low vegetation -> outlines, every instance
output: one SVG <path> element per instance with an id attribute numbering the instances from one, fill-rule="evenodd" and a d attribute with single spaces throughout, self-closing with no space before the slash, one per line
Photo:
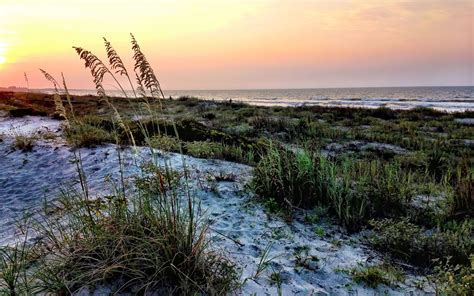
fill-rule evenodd
<path id="1" fill-rule="evenodd" d="M 36 138 L 32 136 L 17 134 L 16 136 L 15 134 L 14 148 L 25 152 L 30 151 L 32 150 L 35 144 L 36 140 Z"/>
<path id="2" fill-rule="evenodd" d="M 70 145 L 77 147 L 91 147 L 108 143 L 137 146 L 141 145 L 164 151 L 180 152 L 197 157 L 229 160 L 255 166 L 252 187 L 270 214 L 278 213 L 290 218 L 295 211 L 326 209 L 325 214 L 350 231 L 368 230 L 368 242 L 379 251 L 422 268 L 423 272 L 431 274 L 443 293 L 455 295 L 472 291 L 472 274 L 474 194 L 474 151 L 472 147 L 474 128 L 460 123 L 457 118 L 474 118 L 474 112 L 446 113 L 425 108 L 409 110 L 334 108 L 318 106 L 304 106 L 291 108 L 250 106 L 242 103 L 203 101 L 193 97 L 165 98 L 157 79 L 132 35 L 135 67 L 139 75 L 135 88 L 121 60 L 109 43 L 105 41 L 110 68 L 88 50 L 76 48 L 77 53 L 91 72 L 99 96 L 70 96 L 64 81 L 62 85 L 44 71 L 46 78 L 54 84 L 54 95 L 15 93 L 0 106 L 13 116 L 48 115 L 64 120 L 64 135 Z M 119 187 L 110 196 L 90 198 L 79 168 L 82 191 L 65 193 L 54 207 L 55 215 L 45 214 L 33 224 L 43 239 L 35 245 L 1 249 L 0 288 L 12 295 L 32 290 L 54 293 L 70 293 L 82 287 L 114 282 L 118 284 L 117 289 L 141 293 L 157 289 L 178 294 L 219 294 L 233 290 L 236 284 L 236 269 L 231 262 L 211 250 L 206 235 L 208 225 L 197 216 L 195 200 L 182 186 L 187 175 L 153 163 L 142 163 L 142 174 L 134 179 L 134 191 Z M 372 266 L 351 271 L 354 279 L 373 287 L 392 284 L 399 278 L 380 266 Z M 125 77 L 134 89 L 133 98 L 125 93 L 126 99 L 107 97 L 102 84 L 105 75 Z M 34 138 L 16 136 L 14 146 L 27 152 L 34 147 Z M 315 227 L 314 234 L 325 238 L 324 229 Z M 281 286 L 277 272 L 271 280 Z M 306 216 L 310 225 L 319 218 Z M 299 265 L 307 264 L 307 258 L 300 257 Z"/>
<path id="3" fill-rule="evenodd" d="M 27 247 L 26 240 L 22 243 L 18 243 L 12 247 L 0 247 L 0 295 L 25 295 L 29 292 L 28 285 L 28 281 L 24 278 L 27 266 L 28 247 Z"/>
<path id="4" fill-rule="evenodd" d="M 103 144 L 113 142 L 116 138 L 113 134 L 101 128 L 86 122 L 73 122 L 70 126 L 66 128 L 65 135 L 66 139 L 71 146 L 76 147 L 92 147 Z"/>
<path id="5" fill-rule="evenodd" d="M 52 294 L 59 295 L 70 295 L 87 288 L 95 290 L 102 286 L 112 289 L 112 293 L 122 292 L 145 295 L 151 292 L 180 295 L 220 295 L 228 293 L 237 287 L 238 273 L 234 264 L 212 248 L 208 233 L 209 229 L 207 222 L 200 216 L 199 205 L 189 188 L 186 168 L 183 173 L 172 170 L 170 163 L 160 164 L 152 162 L 143 162 L 141 173 L 134 177 L 133 187 L 126 182 L 122 169 L 118 178 L 104 184 L 101 195 L 91 195 L 79 152 L 73 162 L 77 168 L 79 187 L 66 188 L 54 203 L 45 202 L 43 211 L 33 213 L 24 225 L 35 234 L 35 240 L 27 244 L 27 234 L 23 245 L 9 248 L 2 248 L 0 254 L 0 290 L 8 295 Z M 161 115 L 152 111 L 146 97 L 142 96 L 139 100 L 146 105 L 150 117 L 147 122 L 125 119 L 105 94 L 102 84 L 103 76 L 107 74 L 115 78 L 114 74 L 92 53 L 81 48 L 74 48 L 91 72 L 101 100 L 96 105 L 104 104 L 112 112 L 103 118 L 73 109 L 73 100 L 68 92 L 64 77 L 61 86 L 50 74 L 42 70 L 45 78 L 53 84 L 55 92 L 49 106 L 57 118 L 63 119 L 66 139 L 74 147 L 90 147 L 110 142 L 121 144 L 140 144 L 174 150 L 180 138 L 181 125 L 167 120 L 168 128 L 158 129 L 164 122 Z M 133 36 L 132 45 L 140 92 L 149 91 L 155 102 L 160 101 L 161 86 Z M 125 67 L 111 45 L 105 40 L 106 48 L 112 69 L 121 69 L 120 74 L 128 77 Z M 216 139 L 227 136 L 221 132 L 208 133 L 197 125 L 191 123 L 193 133 L 183 133 L 184 140 L 201 132 Z M 119 165 L 123 170 L 121 151 L 117 149 Z M 169 136 L 168 131 L 174 131 L 174 139 Z"/>
<path id="6" fill-rule="evenodd" d="M 140 292 L 160 290 L 181 294 L 193 294 L 197 292 L 209 294 L 221 294 L 234 288 L 237 278 L 234 265 L 222 256 L 209 250 L 206 234 L 207 226 L 196 213 L 194 198 L 179 194 L 176 173 L 155 168 L 148 164 L 151 176 L 141 179 L 138 194 L 131 196 L 118 194 L 91 201 L 84 194 L 68 193 L 61 201 L 60 208 L 63 216 L 53 218 L 64 220 L 64 224 L 58 225 L 49 218 L 41 221 L 38 226 L 45 238 L 42 242 L 50 254 L 41 262 L 38 272 L 41 287 L 46 292 L 72 292 L 80 288 L 100 283 L 119 284 L 117 291 L 130 289 Z M 163 184 L 162 179 L 168 180 Z"/>
<path id="7" fill-rule="evenodd" d="M 365 267 L 361 266 L 353 269 L 349 271 L 349 272 L 356 283 L 363 283 L 368 286 L 372 288 L 376 288 L 380 285 L 392 286 L 404 280 L 404 276 L 401 270 L 389 265 L 383 264 L 378 265 L 374 265 Z"/>
<path id="8" fill-rule="evenodd" d="M 470 266 L 460 265 L 454 265 L 449 262 L 450 261 L 437 265 L 434 269 L 435 274 L 431 277 L 434 282 L 436 286 L 436 290 L 437 294 L 453 296 L 458 295 L 470 295 L 474 289 L 474 256 L 471 254 L 470 260 L 471 262 Z"/>
<path id="9" fill-rule="evenodd" d="M 85 178 L 81 177 L 82 191 L 65 191 L 55 204 L 45 204 L 44 213 L 40 213 L 28 224 L 38 237 L 34 245 L 27 248 L 23 245 L 15 248 L 3 248 L 0 253 L 0 286 L 9 295 L 36 293 L 72 294 L 86 287 L 93 288 L 106 284 L 113 288 L 115 292 L 128 291 L 135 293 L 144 293 L 158 290 L 168 293 L 191 295 L 197 293 L 220 295 L 235 288 L 238 277 L 234 264 L 220 254 L 210 250 L 207 236 L 208 226 L 197 213 L 194 197 L 183 194 L 177 172 L 147 163 L 144 176 L 137 177 L 138 191 L 127 195 L 128 190 L 120 190 L 111 195 L 95 197 L 89 196 Z M 79 174 L 83 173 L 78 159 Z"/>
<path id="10" fill-rule="evenodd" d="M 415 192 L 412 188 L 413 176 L 400 170 L 400 165 L 396 163 L 387 164 L 377 160 L 367 161 L 362 161 L 351 158 L 344 158 L 338 161 L 328 159 L 318 153 L 304 151 L 295 153 L 287 150 L 273 147 L 265 157 L 259 162 L 254 172 L 254 185 L 256 193 L 263 197 L 277 202 L 289 210 L 296 208 L 311 208 L 315 206 L 327 206 L 343 225 L 352 230 L 359 230 L 370 218 L 398 215 L 404 212 L 404 206 L 408 202 Z"/>
<path id="11" fill-rule="evenodd" d="M 432 266 L 437 260 L 445 261 L 448 257 L 450 263 L 457 264 L 470 265 L 470 257 L 474 249 L 474 242 L 471 235 L 474 231 L 474 221 L 468 220 L 461 222 L 451 222 L 444 225 L 437 229 L 430 230 L 418 225 L 411 223 L 406 220 L 396 220 L 386 219 L 371 222 L 375 232 L 370 239 L 371 243 L 378 249 L 389 253 L 396 257 L 417 265 L 424 266 Z"/>

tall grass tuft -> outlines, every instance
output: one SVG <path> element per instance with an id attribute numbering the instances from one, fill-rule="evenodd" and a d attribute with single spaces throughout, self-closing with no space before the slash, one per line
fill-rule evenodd
<path id="1" fill-rule="evenodd" d="M 20 295 L 25 295 L 29 292 L 29 288 L 28 284 L 29 280 L 27 277 L 27 266 L 29 250 L 27 244 L 27 234 L 26 232 L 24 241 L 20 243 L 16 243 L 14 247 L 4 246 L 0 247 L 0 294 L 13 296 Z"/>
<path id="2" fill-rule="evenodd" d="M 261 159 L 254 171 L 254 183 L 257 194 L 267 199 L 272 199 L 288 209 L 295 207 L 302 207 L 307 208 L 315 205 L 317 201 L 315 197 L 317 188 L 315 177 L 315 170 L 314 159 L 309 155 L 305 153 L 294 154 L 293 152 L 281 149 L 275 147 L 271 147 L 266 156 Z"/>
<path id="3" fill-rule="evenodd" d="M 328 206 L 342 224 L 351 230 L 359 230 L 370 218 L 381 217 L 389 217 L 393 215 L 400 215 L 404 210 L 403 205 L 410 200 L 412 193 L 410 186 L 412 179 L 411 174 L 402 171 L 398 163 L 386 164 L 379 161 L 361 161 L 350 158 L 344 158 L 338 161 L 328 159 L 321 155 L 307 151 L 294 152 L 274 146 L 261 160 L 255 169 L 253 183 L 257 194 L 263 198 L 273 200 L 289 210 L 296 208 L 310 208 L 316 205 Z"/>
<path id="4" fill-rule="evenodd" d="M 116 291 L 133 291 L 137 293 L 146 293 L 152 291 L 161 291 L 168 293 L 190 295 L 197 293 L 213 295 L 222 294 L 235 288 L 237 275 L 233 264 L 217 253 L 209 250 L 209 241 L 206 235 L 208 227 L 205 221 L 200 219 L 193 198 L 179 192 L 175 180 L 168 177 L 169 182 L 166 187 L 162 185 L 168 172 L 154 168 L 155 177 L 143 180 L 136 193 L 123 195 L 120 191 L 113 195 L 89 199 L 85 190 L 64 192 L 58 204 L 55 216 L 43 215 L 34 226 L 36 231 L 44 238 L 41 243 L 48 251 L 40 265 L 38 272 L 40 292 L 72 293 L 86 286 L 93 287 L 97 284 L 109 284 L 116 287 Z"/>

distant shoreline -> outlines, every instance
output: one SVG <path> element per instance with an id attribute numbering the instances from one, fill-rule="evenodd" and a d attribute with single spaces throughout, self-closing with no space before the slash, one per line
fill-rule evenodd
<path id="1" fill-rule="evenodd" d="M 469 110 L 474 110 L 474 87 L 413 87 L 361 88 L 293 89 L 229 90 L 164 90 L 165 98 L 175 98 L 183 96 L 195 97 L 203 100 L 220 101 L 235 101 L 260 106 L 316 106 L 370 108 L 385 107 L 392 109 L 410 109 L 418 107 L 422 107 L 451 112 Z M 70 93 L 74 95 L 96 95 L 96 90 L 83 90 L 69 89 Z M 114 90 L 108 90 L 107 94 L 112 97 L 124 97 L 124 93 Z M 52 94 L 54 89 L 30 90 L 34 92 Z M 127 91 L 129 97 L 133 97 L 133 92 Z M 27 91 L 22 89 L 12 91 Z"/>
<path id="2" fill-rule="evenodd" d="M 346 89 L 397 89 L 420 88 L 474 88 L 474 85 L 419 85 L 415 86 L 359 86 L 337 87 L 312 87 L 280 88 L 213 88 L 207 89 L 208 88 L 187 89 L 164 89 L 163 92 L 190 91 L 248 91 L 271 90 L 279 91 L 282 90 L 323 90 Z M 0 87 L 0 91 L 12 91 L 19 90 L 17 91 L 29 90 L 25 87 L 16 86 L 11 87 Z M 35 92 L 51 91 L 55 88 L 31 88 L 30 91 Z M 71 88 L 70 91 L 90 91 L 95 92 L 95 89 L 91 88 Z M 131 91 L 133 90 L 125 88 L 126 91 Z M 108 89 L 110 91 L 114 89 Z"/>

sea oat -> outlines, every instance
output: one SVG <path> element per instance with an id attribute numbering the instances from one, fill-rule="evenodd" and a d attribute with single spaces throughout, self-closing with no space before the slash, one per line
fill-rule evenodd
<path id="1" fill-rule="evenodd" d="M 103 38 L 105 45 L 107 56 L 112 69 L 115 70 L 115 73 L 126 77 L 129 82 L 130 85 L 135 97 L 137 97 L 135 91 L 134 87 L 131 81 L 130 77 L 126 68 L 122 60 L 116 51 L 108 40 L 104 37 Z"/>
<path id="2" fill-rule="evenodd" d="M 137 82 L 141 85 L 145 86 L 146 88 L 150 90 L 152 96 L 158 98 L 160 95 L 163 100 L 164 98 L 164 94 L 162 90 L 159 82 L 154 72 L 154 71 L 141 50 L 133 34 L 129 34 L 131 35 L 132 50 L 134 51 L 133 59 L 135 60 L 135 68 L 134 66 L 135 71 L 138 70 L 137 78 Z"/>

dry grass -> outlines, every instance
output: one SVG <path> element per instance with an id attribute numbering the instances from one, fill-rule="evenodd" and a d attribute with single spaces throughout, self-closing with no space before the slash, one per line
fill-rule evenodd
<path id="1" fill-rule="evenodd" d="M 32 150 L 36 141 L 36 138 L 32 136 L 23 135 L 21 134 L 16 134 L 15 137 L 14 145 L 15 149 L 17 149 L 25 152 L 30 151 Z"/>

